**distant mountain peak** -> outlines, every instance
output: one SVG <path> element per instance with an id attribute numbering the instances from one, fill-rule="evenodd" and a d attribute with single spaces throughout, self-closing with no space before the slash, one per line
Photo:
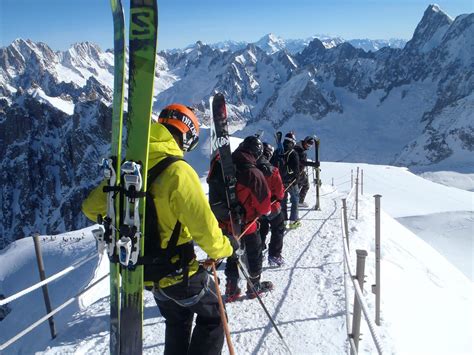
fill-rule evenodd
<path id="1" fill-rule="evenodd" d="M 268 33 L 255 43 L 256 46 L 261 48 L 263 50 L 269 54 L 272 54 L 281 50 L 285 48 L 285 40 L 277 36 L 272 33 Z"/>
<path id="2" fill-rule="evenodd" d="M 410 51 L 418 51 L 422 53 L 425 53 L 438 46 L 441 42 L 444 35 L 454 20 L 437 5 L 429 5 L 425 11 L 421 20 L 414 32 L 412 39 L 408 43 L 407 41 L 406 49 Z"/>

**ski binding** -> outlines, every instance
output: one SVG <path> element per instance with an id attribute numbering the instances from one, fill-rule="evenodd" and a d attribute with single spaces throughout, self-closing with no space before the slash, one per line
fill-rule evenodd
<path id="1" fill-rule="evenodd" d="M 122 265 L 133 269 L 138 260 L 140 252 L 140 242 L 141 236 L 140 227 L 139 204 L 139 198 L 144 196 L 141 192 L 143 180 L 141 173 L 141 165 L 132 161 L 127 161 L 123 163 L 121 170 L 123 173 L 123 180 L 125 184 L 124 193 L 126 198 L 125 213 L 123 224 L 120 229 L 121 239 L 117 242 L 117 246 L 119 253 L 119 261 Z"/>

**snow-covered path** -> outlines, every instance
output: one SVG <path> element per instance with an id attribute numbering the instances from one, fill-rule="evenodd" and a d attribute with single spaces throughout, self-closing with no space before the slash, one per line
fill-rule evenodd
<path id="1" fill-rule="evenodd" d="M 343 353 L 345 348 L 345 323 L 342 257 L 339 237 L 333 234 L 337 227 L 339 211 L 333 199 L 326 199 L 322 205 L 322 211 L 308 210 L 300 211 L 303 224 L 298 230 L 288 232 L 285 236 L 283 252 L 286 262 L 282 268 L 269 268 L 264 266 L 263 279 L 274 282 L 275 290 L 262 299 L 281 330 L 287 343 L 295 354 L 319 353 L 323 354 L 334 353 Z M 236 352 L 240 354 L 275 354 L 286 353 L 282 343 L 257 300 L 245 300 L 227 305 Z"/>

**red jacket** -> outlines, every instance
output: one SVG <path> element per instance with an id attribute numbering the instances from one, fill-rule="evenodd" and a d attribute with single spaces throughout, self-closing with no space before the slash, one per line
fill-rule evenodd
<path id="1" fill-rule="evenodd" d="M 237 149 L 232 155 L 234 163 L 236 167 L 236 176 L 237 180 L 236 189 L 237 198 L 245 210 L 245 221 L 242 231 L 249 227 L 245 235 L 253 233 L 257 230 L 257 224 L 253 222 L 258 218 L 264 215 L 268 215 L 271 211 L 271 194 L 266 180 L 262 172 L 257 168 L 255 159 L 251 153 L 241 149 Z"/>
<path id="2" fill-rule="evenodd" d="M 270 191 L 271 197 L 271 215 L 277 215 L 281 210 L 280 202 L 284 197 L 284 188 L 281 176 L 279 172 L 278 168 L 274 167 L 266 158 L 267 157 L 261 156 L 257 162 L 257 167 L 261 170 L 264 175 L 268 185 Z"/>

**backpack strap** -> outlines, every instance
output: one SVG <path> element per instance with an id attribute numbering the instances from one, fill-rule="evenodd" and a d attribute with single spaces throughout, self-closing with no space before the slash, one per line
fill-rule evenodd
<path id="1" fill-rule="evenodd" d="M 184 160 L 183 158 L 175 156 L 168 156 L 155 165 L 155 166 L 148 171 L 147 184 L 147 201 L 152 202 L 147 204 L 147 208 L 151 208 L 155 218 L 152 222 L 155 231 L 154 235 L 159 235 L 157 222 L 158 224 L 157 212 L 153 202 L 153 196 L 149 190 L 152 184 L 165 169 L 176 161 Z M 180 221 L 177 221 L 174 228 L 167 246 L 164 251 L 165 259 L 171 262 L 171 258 L 176 254 L 177 244 L 181 229 L 181 225 Z M 140 257 L 139 264 L 154 264 L 156 261 L 156 254 Z M 157 240 L 157 249 L 161 249 L 161 241 Z M 147 224 L 151 221 L 145 221 Z"/>
<path id="2" fill-rule="evenodd" d="M 147 189 L 148 191 L 151 186 L 151 185 L 156 178 L 170 165 L 175 162 L 180 160 L 184 161 L 184 159 L 180 157 L 176 156 L 168 156 L 156 164 L 153 168 L 149 169 L 148 173 L 147 182 Z"/>
<path id="3" fill-rule="evenodd" d="M 175 156 L 168 156 L 159 162 L 148 171 L 147 184 L 147 201 L 150 201 L 152 203 L 147 203 L 147 207 L 150 207 L 153 211 L 153 215 L 155 216 L 155 220 L 153 222 L 152 220 L 153 226 L 154 235 L 159 235 L 158 230 L 158 219 L 157 217 L 158 215 L 155 207 L 153 201 L 154 196 L 151 194 L 150 189 L 152 184 L 163 171 L 169 166 L 175 162 L 180 161 L 185 161 L 181 157 Z M 179 235 L 181 224 L 179 221 L 177 221 L 171 237 L 175 234 Z M 174 251 L 176 247 L 177 239 L 176 235 L 176 241 L 174 246 L 170 252 L 167 251 L 167 254 Z M 171 239 L 167 248 L 168 251 L 170 249 Z M 157 241 L 159 245 L 158 246 L 160 249 L 160 241 Z"/>

